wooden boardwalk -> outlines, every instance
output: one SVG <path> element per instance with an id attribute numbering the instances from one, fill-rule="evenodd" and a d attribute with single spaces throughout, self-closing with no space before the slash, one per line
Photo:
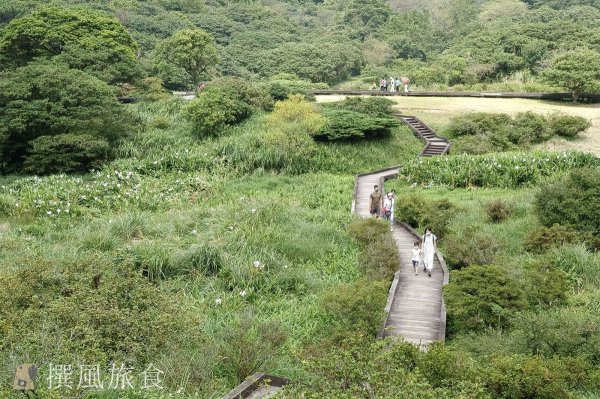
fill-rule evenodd
<path id="1" fill-rule="evenodd" d="M 448 282 L 448 272 L 441 254 L 437 253 L 435 259 L 433 272 L 431 277 L 421 269 L 415 274 L 412 267 L 412 249 L 415 241 L 419 240 L 419 233 L 403 223 L 397 222 L 391 226 L 398 249 L 400 258 L 399 270 L 395 274 L 391 286 L 385 311 L 386 315 L 379 336 L 399 336 L 410 342 L 425 348 L 434 340 L 445 340 L 446 313 L 442 295 L 442 286 Z M 395 166 L 387 169 L 361 174 L 356 177 L 352 212 L 362 217 L 369 217 L 370 195 L 373 191 L 374 185 L 381 187 L 383 193 L 385 180 L 395 176 L 402 166 Z"/>

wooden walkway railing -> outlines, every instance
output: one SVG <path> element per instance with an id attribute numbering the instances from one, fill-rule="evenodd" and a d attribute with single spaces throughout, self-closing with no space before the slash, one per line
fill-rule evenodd
<path id="1" fill-rule="evenodd" d="M 560 100 L 572 100 L 572 93 L 552 93 L 530 92 L 466 92 L 437 91 L 433 92 L 429 91 L 391 92 L 375 90 L 366 90 L 340 89 L 336 90 L 329 89 L 325 90 L 308 90 L 308 92 L 314 95 L 358 95 L 381 96 L 397 96 L 420 97 L 465 97 L 488 98 L 512 98 L 535 99 Z M 583 93 L 579 95 L 579 101 L 585 102 L 594 101 L 600 101 L 600 93 Z"/>
<path id="2" fill-rule="evenodd" d="M 411 251 L 415 241 L 420 240 L 420 236 L 416 231 L 406 224 L 400 222 L 392 225 L 393 235 L 397 245 L 400 257 L 399 269 L 395 274 L 388 294 L 388 298 L 385 309 L 385 316 L 378 335 L 380 338 L 392 335 L 400 336 L 424 349 L 430 343 L 436 340 L 444 340 L 446 328 L 446 312 L 442 294 L 442 287 L 448 283 L 449 275 L 447 267 L 441 254 L 436 252 L 434 270 L 431 277 L 421 271 L 418 275 L 413 273 L 411 258 Z M 384 192 L 385 180 L 396 176 L 400 170 L 402 166 L 395 166 L 388 168 L 368 173 L 356 175 L 352 212 L 362 217 L 370 217 L 369 213 L 370 201 L 369 197 L 375 185 L 379 185 Z M 437 135 L 423 123 L 414 117 L 402 116 L 412 121 L 411 129 L 418 136 L 429 142 L 438 139 Z M 421 156 L 434 155 L 440 155 L 446 153 L 451 144 L 445 139 L 440 139 L 444 144 L 436 154 L 426 154 L 422 151 Z"/>

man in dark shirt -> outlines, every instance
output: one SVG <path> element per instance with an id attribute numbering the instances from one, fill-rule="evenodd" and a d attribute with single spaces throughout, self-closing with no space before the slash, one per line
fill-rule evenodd
<path id="1" fill-rule="evenodd" d="M 373 193 L 370 194 L 370 214 L 375 216 L 377 218 L 379 217 L 382 200 L 382 194 L 380 193 L 378 185 L 376 185 L 375 184 Z"/>

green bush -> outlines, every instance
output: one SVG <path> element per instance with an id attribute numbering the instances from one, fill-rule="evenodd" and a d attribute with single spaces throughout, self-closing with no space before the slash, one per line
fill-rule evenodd
<path id="1" fill-rule="evenodd" d="M 503 399 L 526 398 L 549 399 L 572 399 L 571 390 L 575 388 L 585 386 L 586 376 L 586 363 L 576 358 L 546 358 L 539 356 L 510 355 L 493 358 L 483 374 L 486 387 L 492 392 L 495 398 Z"/>
<path id="2" fill-rule="evenodd" d="M 64 65 L 32 64 L 24 67 L 0 73 L 0 153 L 2 157 L 1 166 L 5 172 L 21 171 L 25 161 L 29 172 L 46 173 L 76 171 L 83 171 L 107 158 L 108 148 L 124 136 L 130 124 L 126 111 L 116 100 L 113 90 L 105 83 L 83 72 L 66 68 Z M 28 156 L 34 156 L 34 160 L 27 162 Z M 52 157 L 47 162 L 44 157 Z M 44 164 L 38 167 L 37 163 Z"/>
<path id="3" fill-rule="evenodd" d="M 388 283 L 384 281 L 370 281 L 365 279 L 361 279 L 353 283 L 343 284 L 329 288 L 324 294 L 322 298 L 322 304 L 328 311 L 333 319 L 338 325 L 339 330 L 345 333 L 350 331 L 366 333 L 374 336 L 381 326 L 383 320 L 385 304 L 387 297 Z"/>
<path id="4" fill-rule="evenodd" d="M 399 123 L 395 118 L 389 117 L 375 117 L 359 112 L 347 110 L 341 110 L 327 109 L 323 112 L 326 118 L 326 122 L 322 129 L 314 135 L 315 139 L 332 141 L 362 138 L 375 138 L 386 137 L 391 134 L 391 129 L 399 125 Z"/>
<path id="5" fill-rule="evenodd" d="M 344 101 L 338 102 L 332 104 L 336 109 L 347 110 L 362 113 L 376 117 L 389 117 L 393 116 L 394 111 L 392 108 L 395 103 L 391 100 L 383 97 L 369 97 L 365 98 L 361 97 L 347 97 Z"/>
<path id="6" fill-rule="evenodd" d="M 549 121 L 550 128 L 553 134 L 569 138 L 577 137 L 575 136 L 591 127 L 591 122 L 580 116 L 554 114 L 550 116 Z"/>
<path id="7" fill-rule="evenodd" d="M 53 136 L 41 136 L 29 143 L 31 147 L 27 152 L 27 157 L 23 165 L 23 169 L 26 173 L 42 175 L 56 173 L 87 172 L 92 169 L 96 169 L 100 167 L 103 161 L 110 157 L 111 151 L 109 143 L 104 139 L 85 134 L 80 135 L 68 134 Z"/>
<path id="8" fill-rule="evenodd" d="M 293 174 L 303 173 L 310 170 L 312 160 L 318 151 L 313 139 L 306 133 L 305 129 L 297 124 L 291 124 L 283 128 L 270 128 L 266 130 L 257 132 L 249 132 L 241 136 L 230 137 L 218 144 L 217 151 L 226 158 L 227 162 L 234 168 L 244 172 L 250 172 L 258 169 L 271 170 L 279 172 L 287 172 Z"/>
<path id="9" fill-rule="evenodd" d="M 239 99 L 234 93 L 228 92 L 220 92 L 216 90 L 211 90 L 205 89 L 198 97 L 187 105 L 184 111 L 186 118 L 192 123 L 194 132 L 201 137 L 214 136 L 218 135 L 228 126 L 238 123 L 247 118 L 252 114 L 252 108 L 247 104 Z"/>
<path id="10" fill-rule="evenodd" d="M 512 121 L 512 128 L 509 134 L 509 138 L 513 144 L 521 144 L 538 143 L 549 139 L 552 135 L 545 117 L 541 115 L 529 111 L 522 113 L 518 113 Z"/>
<path id="11" fill-rule="evenodd" d="M 408 224 L 412 227 L 423 229 L 427 227 L 431 228 L 435 235 L 439 238 L 446 236 L 448 232 L 448 227 L 451 221 L 458 212 L 457 208 L 447 199 L 443 199 L 432 201 L 419 194 L 410 194 L 410 195 L 398 197 L 395 203 L 395 218 Z"/>
<path id="12" fill-rule="evenodd" d="M 367 219 L 359 219 L 352 222 L 349 227 L 349 232 L 358 242 L 361 248 L 361 253 L 359 257 L 359 264 L 362 272 L 369 278 L 375 280 L 382 280 L 389 279 L 399 268 L 400 262 L 396 243 L 389 229 L 389 223 L 378 219 L 369 218 Z"/>
<path id="13" fill-rule="evenodd" d="M 501 200 L 494 200 L 485 204 L 484 208 L 487 216 L 494 223 L 499 223 L 505 220 L 509 217 L 511 213 L 511 209 L 508 204 Z"/>
<path id="14" fill-rule="evenodd" d="M 569 226 L 582 232 L 590 232 L 596 235 L 600 235 L 600 209 L 597 205 L 600 201 L 600 168 L 585 168 L 572 171 L 567 178 L 542 186 L 535 198 L 535 208 L 542 224 L 549 226 L 556 224 Z"/>
<path id="15" fill-rule="evenodd" d="M 76 263 L 59 264 L 39 258 L 32 258 L 20 269 L 0 272 L 0 318 L 3 328 L 2 347 L 11 349 L 14 356 L 21 358 L 49 359 L 60 364 L 83 359 L 92 363 L 106 364 L 110 361 L 124 361 L 132 365 L 146 365 L 162 352 L 169 341 L 176 342 L 182 331 L 194 335 L 195 326 L 188 322 L 190 315 L 178 302 L 182 299 L 175 292 L 167 294 L 144 278 L 128 264 L 115 270 L 110 263 L 97 256 L 84 256 Z"/>
<path id="16" fill-rule="evenodd" d="M 556 134 L 573 136 L 589 127 L 589 122 L 580 117 L 557 115 L 547 118 L 542 115 L 528 111 L 516 114 L 513 119 L 509 115 L 494 113 L 473 113 L 459 116 L 452 119 L 446 131 L 447 135 L 453 139 L 453 153 L 480 154 L 497 151 L 505 151 L 520 147 L 527 147 L 531 144 L 546 141 Z"/>
<path id="17" fill-rule="evenodd" d="M 508 326 L 513 315 L 526 307 L 525 296 L 517 281 L 512 278 L 503 268 L 493 265 L 485 266 L 472 266 L 459 270 L 452 271 L 450 278 L 451 283 L 444 287 L 444 296 L 448 317 L 448 331 L 450 335 L 461 333 L 469 333 L 483 331 L 489 328 L 500 328 Z"/>
<path id="18" fill-rule="evenodd" d="M 543 307 L 563 305 L 567 298 L 567 293 L 570 288 L 569 277 L 564 271 L 559 269 L 548 260 L 542 258 L 542 260 L 531 262 L 525 266 L 523 276 L 522 285 L 530 304 L 535 307 Z"/>
<path id="19" fill-rule="evenodd" d="M 497 254 L 501 251 L 504 245 L 502 241 L 497 237 L 489 233 L 483 232 L 471 226 L 468 229 L 448 235 L 442 243 L 444 250 L 445 259 L 450 267 L 458 269 L 471 265 L 480 265 L 493 263 L 496 259 Z"/>
<path id="20" fill-rule="evenodd" d="M 600 315 L 593 309 L 586 308 L 580 309 L 572 307 L 558 307 L 536 312 L 525 312 L 515 318 L 513 331 L 511 334 L 516 344 L 515 350 L 522 353 L 537 354 L 549 357 L 561 357 L 576 356 L 585 359 L 592 364 L 600 365 L 600 353 L 596 350 L 600 344 Z"/>
<path id="21" fill-rule="evenodd" d="M 553 247 L 558 247 L 564 244 L 569 244 L 582 242 L 584 237 L 579 233 L 568 227 L 556 223 L 549 227 L 542 227 L 533 231 L 525 237 L 524 244 L 525 249 L 529 252 L 539 254 L 546 252 Z"/>
<path id="22" fill-rule="evenodd" d="M 446 132 L 452 137 L 458 137 L 468 135 L 488 135 L 491 133 L 501 131 L 509 126 L 511 122 L 510 116 L 506 114 L 496 113 L 471 113 L 452 118 Z"/>

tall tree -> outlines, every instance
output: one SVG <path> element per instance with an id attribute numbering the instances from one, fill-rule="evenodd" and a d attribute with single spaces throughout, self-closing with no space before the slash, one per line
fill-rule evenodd
<path id="1" fill-rule="evenodd" d="M 158 74 L 165 82 L 177 85 L 183 85 L 189 87 L 195 87 L 210 71 L 218 62 L 219 58 L 213 37 L 208 33 L 200 29 L 185 29 L 177 32 L 172 36 L 164 40 L 157 45 L 154 54 L 154 64 Z"/>
<path id="2" fill-rule="evenodd" d="M 542 72 L 543 79 L 555 85 L 563 87 L 571 92 L 573 97 L 573 101 L 577 101 L 581 92 L 600 90 L 600 53 L 587 49 L 580 49 L 565 53 L 554 60 L 550 66 Z"/>
<path id="3" fill-rule="evenodd" d="M 0 33 L 0 66 L 12 68 L 26 65 L 34 59 L 58 59 L 73 68 L 88 72 L 111 84 L 130 81 L 139 76 L 140 70 L 136 60 L 137 45 L 125 28 L 117 19 L 98 12 L 85 9 L 48 7 L 36 10 L 31 14 L 11 21 Z"/>
<path id="4" fill-rule="evenodd" d="M 0 73 L 0 142 L 1 170 L 5 172 L 20 171 L 29 156 L 35 155 L 37 149 L 46 152 L 53 138 L 73 151 L 61 149 L 63 157 L 58 163 L 62 165 L 72 165 L 74 159 L 81 160 L 90 158 L 83 139 L 89 141 L 98 151 L 94 151 L 96 156 L 107 156 L 103 150 L 123 135 L 127 128 L 124 110 L 115 97 L 112 88 L 100 80 L 81 71 L 69 69 L 63 65 L 32 63 L 26 66 Z M 55 172 L 59 170 L 52 169 L 47 172 Z M 39 173 L 46 172 L 35 169 Z M 44 141 L 37 140 L 45 137 Z"/>

